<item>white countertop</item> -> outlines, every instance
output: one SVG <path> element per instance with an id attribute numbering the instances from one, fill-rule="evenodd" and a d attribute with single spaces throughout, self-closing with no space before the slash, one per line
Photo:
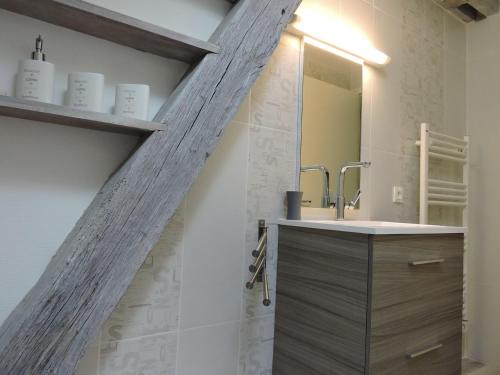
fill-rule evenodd
<path id="1" fill-rule="evenodd" d="M 351 221 L 347 220 L 343 221 L 325 220 L 295 220 L 277 219 L 273 224 L 298 227 L 348 232 L 367 234 L 377 234 L 381 235 L 392 234 L 438 234 L 465 233 L 465 228 L 461 227 L 430 225 L 417 224 L 399 223 L 379 221 Z"/>

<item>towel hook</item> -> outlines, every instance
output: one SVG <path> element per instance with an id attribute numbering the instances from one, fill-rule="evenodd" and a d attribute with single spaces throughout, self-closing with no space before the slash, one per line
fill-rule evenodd
<path id="1" fill-rule="evenodd" d="M 259 238 L 257 248 L 252 251 L 252 256 L 255 258 L 253 263 L 249 266 L 249 270 L 252 275 L 250 279 L 246 284 L 246 289 L 253 289 L 256 282 L 263 282 L 263 304 L 268 307 L 271 303 L 270 297 L 266 263 L 267 259 L 267 241 L 268 235 L 264 220 L 259 220 Z"/>

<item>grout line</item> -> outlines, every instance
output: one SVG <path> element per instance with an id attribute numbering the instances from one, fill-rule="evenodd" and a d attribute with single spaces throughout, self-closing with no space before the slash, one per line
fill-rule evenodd
<path id="1" fill-rule="evenodd" d="M 249 123 L 251 122 L 247 122 L 239 120 L 231 120 L 230 124 L 245 125 L 251 124 Z"/>
<path id="2" fill-rule="evenodd" d="M 244 326 L 245 306 L 245 289 L 246 265 L 247 258 L 246 255 L 247 250 L 246 245 L 247 245 L 248 217 L 248 203 L 249 183 L 251 142 L 250 138 L 251 134 L 250 129 L 251 124 L 247 124 L 247 149 L 245 183 L 246 188 L 245 191 L 244 207 L 245 205 L 244 226 L 243 253 L 241 268 L 241 273 L 242 281 L 241 286 L 240 313 L 240 324 L 238 336 L 237 366 L 238 374 L 242 374 L 241 362 L 242 340 L 244 339 L 242 332 Z M 249 101 L 249 119 L 250 121 L 251 105 L 251 92 L 250 90 Z"/>
<path id="3" fill-rule="evenodd" d="M 265 318 L 273 316 L 273 317 L 275 316 L 275 312 L 270 312 L 268 313 L 260 314 L 253 316 L 245 318 L 250 321 L 253 320 L 262 319 L 260 318 Z"/>
<path id="4" fill-rule="evenodd" d="M 102 329 L 101 329 L 98 336 L 97 351 L 97 375 L 100 375 L 101 373 L 101 359 L 102 335 Z"/>
<path id="5" fill-rule="evenodd" d="M 286 134 L 292 133 L 296 133 L 296 129 L 292 129 L 288 130 L 288 129 L 277 128 L 270 126 L 257 124 L 250 122 L 247 124 L 252 127 L 263 128 L 269 130 L 271 130 L 283 133 L 288 133 Z"/>
<path id="6" fill-rule="evenodd" d="M 241 322 L 241 319 L 236 319 L 234 320 L 230 320 L 222 322 L 204 325 L 192 327 L 191 328 L 183 329 L 182 332 L 188 332 L 195 331 L 201 329 L 211 328 L 218 327 L 231 324 L 234 323 Z"/>
<path id="7" fill-rule="evenodd" d="M 177 337 L 175 363 L 175 374 L 179 373 L 180 342 L 181 336 L 180 331 L 181 333 L 182 307 L 183 296 L 184 274 L 184 267 L 185 243 L 187 210 L 187 198 L 182 206 L 183 213 L 182 214 L 183 219 L 182 232 L 182 243 L 179 256 L 180 260 L 180 274 L 179 276 L 180 280 L 180 284 L 178 306 L 177 312 L 178 316 L 177 325 Z"/>
<path id="8" fill-rule="evenodd" d="M 419 159 L 418 155 L 409 154 L 405 154 L 398 152 L 390 151 L 373 145 L 367 147 L 368 149 L 371 153 L 376 152 L 381 153 L 388 154 L 392 156 L 403 157 L 401 158 Z M 369 156 L 373 157 L 373 153 Z"/>
<path id="9" fill-rule="evenodd" d="M 146 338 L 150 338 L 163 336 L 175 334 L 178 331 L 164 331 L 166 332 L 161 332 L 152 334 L 134 337 L 130 337 L 118 340 L 107 341 L 108 344 L 116 344 L 124 342 L 129 342 L 137 340 L 145 339 Z"/>
<path id="10" fill-rule="evenodd" d="M 304 89 L 304 75 L 305 45 L 304 38 L 300 38 L 299 42 L 298 59 L 297 81 L 296 86 L 297 94 L 294 133 L 294 137 L 296 140 L 294 160 L 295 162 L 295 167 L 293 180 L 294 189 L 298 191 L 300 190 L 301 174 L 302 141 L 303 116 L 304 110 L 304 97 L 303 93 Z"/>

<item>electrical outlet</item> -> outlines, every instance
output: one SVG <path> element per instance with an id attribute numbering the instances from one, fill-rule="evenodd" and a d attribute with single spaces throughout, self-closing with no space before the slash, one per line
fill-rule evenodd
<path id="1" fill-rule="evenodd" d="M 403 187 L 399 186 L 394 186 L 393 189 L 393 196 L 392 200 L 394 204 L 395 203 L 399 204 L 403 203 L 404 195 L 404 191 Z"/>

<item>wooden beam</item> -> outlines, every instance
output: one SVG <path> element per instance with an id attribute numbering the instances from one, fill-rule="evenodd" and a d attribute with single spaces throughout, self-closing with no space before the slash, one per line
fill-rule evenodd
<path id="1" fill-rule="evenodd" d="M 178 207 L 246 95 L 278 43 L 280 36 L 301 0 L 244 0 L 234 7 L 210 40 L 221 47 L 220 53 L 205 56 L 201 62 L 184 80 L 159 113 L 154 121 L 169 123 L 169 132 L 154 132 L 138 150 L 106 183 L 61 246 L 38 282 L 11 314 L 0 328 L 0 375 L 34 374 L 39 375 L 67 375 L 73 373 L 89 342 L 96 337 L 102 325 L 111 313 Z"/>

